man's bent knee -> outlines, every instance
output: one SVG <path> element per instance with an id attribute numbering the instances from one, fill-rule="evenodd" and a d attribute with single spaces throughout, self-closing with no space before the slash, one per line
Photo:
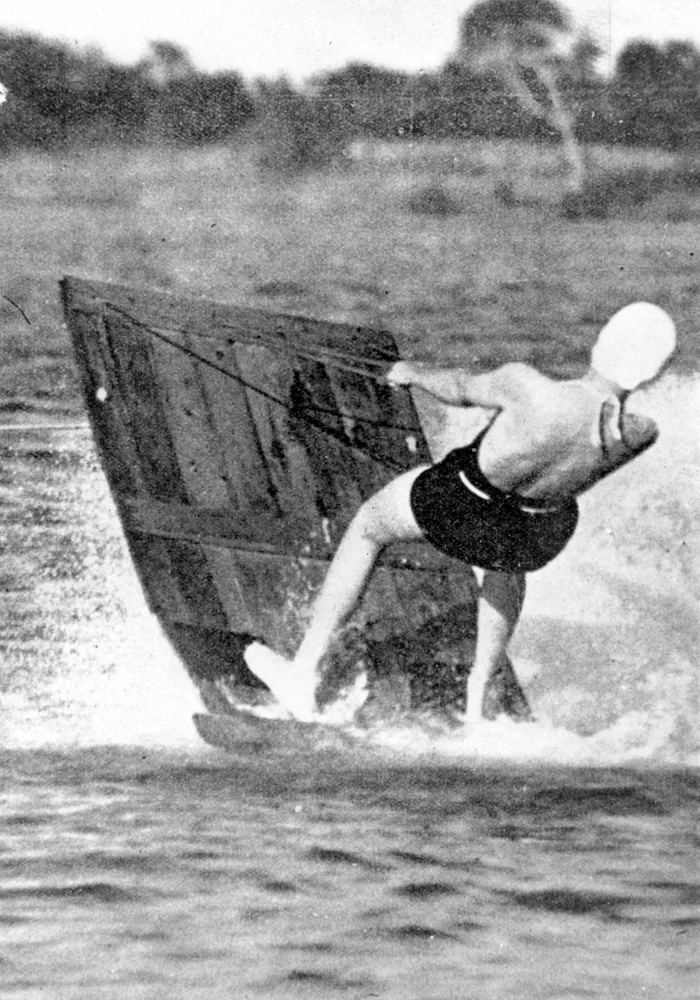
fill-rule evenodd
<path id="1" fill-rule="evenodd" d="M 398 477 L 363 503 L 354 518 L 349 530 L 380 549 L 393 542 L 421 539 L 424 535 L 416 522 L 411 508 L 410 495 L 412 485 L 418 475 L 428 466 L 420 466 Z"/>
<path id="2" fill-rule="evenodd" d="M 387 531 L 386 520 L 374 496 L 363 503 L 354 518 L 352 524 L 352 531 L 361 537 L 365 542 L 379 549 L 391 541 L 391 534 Z"/>

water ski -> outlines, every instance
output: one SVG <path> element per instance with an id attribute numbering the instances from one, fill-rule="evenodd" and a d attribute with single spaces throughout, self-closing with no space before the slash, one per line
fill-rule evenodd
<path id="1" fill-rule="evenodd" d="M 263 752 L 267 755 L 274 752 L 283 756 L 322 751 L 344 751 L 351 744 L 357 742 L 358 738 L 350 728 L 327 725 L 320 722 L 302 722 L 292 719 L 263 716 L 246 707 L 230 707 L 225 714 L 194 714 L 193 719 L 200 736 L 211 746 L 235 753 Z"/>

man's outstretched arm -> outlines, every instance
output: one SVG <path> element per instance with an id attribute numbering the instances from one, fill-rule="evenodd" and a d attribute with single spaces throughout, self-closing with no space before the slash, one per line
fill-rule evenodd
<path id="1" fill-rule="evenodd" d="M 398 361 L 386 374 L 387 381 L 396 386 L 403 385 L 421 388 L 439 400 L 449 405 L 466 406 L 473 405 L 496 409 L 522 396 L 533 380 L 542 377 L 528 365 L 517 363 L 510 363 L 484 374 L 472 374 L 462 367 L 439 368 L 426 363 Z"/>

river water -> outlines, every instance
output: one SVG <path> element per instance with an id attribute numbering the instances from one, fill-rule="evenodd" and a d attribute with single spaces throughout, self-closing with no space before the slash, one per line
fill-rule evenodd
<path id="1" fill-rule="evenodd" d="M 530 1000 L 576 998 L 692 1000 L 700 995 L 700 922 L 698 696 L 698 449 L 687 428 L 700 425 L 700 390 L 696 382 L 667 380 L 646 402 L 662 424 L 662 439 L 652 452 L 585 498 L 578 538 L 551 568 L 533 576 L 513 655 L 538 716 L 535 724 L 495 723 L 469 739 L 404 720 L 345 752 L 225 754 L 198 739 L 190 715 L 201 708 L 197 693 L 145 607 L 89 436 L 81 427 L 0 432 L 0 650 L 0 995 L 25 1000 L 316 997 Z"/>

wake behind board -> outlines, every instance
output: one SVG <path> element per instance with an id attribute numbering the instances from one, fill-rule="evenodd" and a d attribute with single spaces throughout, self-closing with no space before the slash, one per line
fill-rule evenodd
<path id="1" fill-rule="evenodd" d="M 357 745 L 359 737 L 348 728 L 295 720 L 264 717 L 244 709 L 231 708 L 224 714 L 194 714 L 193 719 L 199 735 L 210 745 L 229 752 L 246 754 L 257 753 L 267 756 L 272 754 L 292 758 L 304 754 L 324 752 L 343 752 L 353 745 Z"/>

